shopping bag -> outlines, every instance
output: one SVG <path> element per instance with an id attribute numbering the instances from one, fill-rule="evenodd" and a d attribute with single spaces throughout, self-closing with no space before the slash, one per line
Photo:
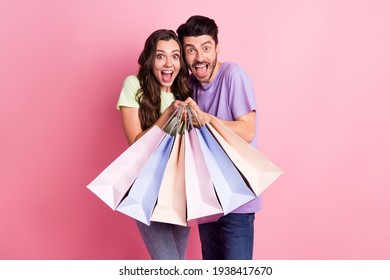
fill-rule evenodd
<path id="1" fill-rule="evenodd" d="M 116 210 L 120 212 L 136 219 L 150 226 L 150 219 L 157 200 L 158 195 L 161 183 L 168 160 L 172 147 L 174 137 L 168 134 L 166 135 L 147 161 L 143 166 L 137 177 L 131 187 L 126 197 L 121 201 Z"/>
<path id="2" fill-rule="evenodd" d="M 214 221 L 223 216 L 224 212 L 218 200 L 214 187 L 210 173 L 208 169 L 204 155 L 203 155 L 199 140 L 194 129 L 193 128 L 188 131 L 186 130 L 184 134 L 185 176 L 185 182 L 187 206 L 187 220 L 188 226 Z"/>
<path id="3" fill-rule="evenodd" d="M 248 202 L 256 198 L 256 196 L 249 187 L 246 182 L 225 152 L 219 144 L 216 139 L 207 128 L 206 126 L 202 126 L 202 127 L 194 129 L 198 136 L 202 150 L 204 156 L 218 197 L 225 215 L 229 213 Z"/>
<path id="4" fill-rule="evenodd" d="M 214 117 L 212 117 L 210 122 L 205 125 L 217 140 L 231 160 L 248 182 L 253 192 L 258 196 L 280 176 L 283 174 L 283 171 L 256 149 L 223 124 L 223 123 Z"/>
<path id="5" fill-rule="evenodd" d="M 141 169 L 166 134 L 165 131 L 157 126 L 154 126 L 137 141 L 129 147 L 97 176 L 87 187 L 110 207 L 114 210 L 123 198 L 138 175 Z"/>
<path id="6" fill-rule="evenodd" d="M 161 222 L 185 226 L 187 225 L 186 216 L 186 196 L 185 189 L 184 166 L 184 142 L 181 134 L 177 133 L 175 137 L 173 146 L 164 173 L 158 195 L 157 203 L 154 209 L 150 221 Z"/>

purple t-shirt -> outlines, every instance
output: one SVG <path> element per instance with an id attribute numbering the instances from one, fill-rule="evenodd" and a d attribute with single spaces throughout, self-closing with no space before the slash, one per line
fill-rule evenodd
<path id="1" fill-rule="evenodd" d="M 227 62 L 223 62 L 220 67 L 215 78 L 210 83 L 203 85 L 198 82 L 194 76 L 190 76 L 190 81 L 194 91 L 194 99 L 197 103 L 200 109 L 223 120 L 233 121 L 237 118 L 247 114 L 252 111 L 256 111 L 256 101 L 253 86 L 249 77 L 238 64 Z M 233 211 L 233 213 L 250 213 L 258 211 L 261 209 L 261 198 L 260 196 L 253 200 Z M 256 134 L 250 145 L 257 147 L 257 117 L 256 119 Z"/>

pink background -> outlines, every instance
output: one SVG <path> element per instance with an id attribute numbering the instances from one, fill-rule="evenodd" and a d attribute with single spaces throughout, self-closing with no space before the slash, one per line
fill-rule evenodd
<path id="1" fill-rule="evenodd" d="M 284 175 L 264 193 L 264 209 L 256 215 L 255 259 L 390 259 L 390 181 L 389 177 L 390 71 L 390 5 L 388 0 L 353 1 L 341 0 L 207 1 L 168 1 L 82 0 L 54 1 L 0 0 L 0 154 L 0 259 L 148 259 L 147 254 L 132 219 L 110 209 L 85 187 L 127 147 L 115 105 L 125 75 L 136 73 L 138 55 L 147 36 L 157 28 L 175 29 L 192 14 L 203 14 L 214 18 L 220 27 L 220 58 L 237 62 L 245 68 L 254 82 L 259 108 L 260 150 L 285 171 Z M 187 259 L 200 259 L 198 235 L 195 227 L 191 234 Z"/>

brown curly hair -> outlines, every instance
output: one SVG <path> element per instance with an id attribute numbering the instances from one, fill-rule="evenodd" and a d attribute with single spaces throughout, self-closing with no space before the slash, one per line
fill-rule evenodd
<path id="1" fill-rule="evenodd" d="M 192 97 L 192 92 L 188 82 L 189 72 L 184 60 L 183 49 L 178 37 L 174 31 L 165 29 L 160 29 L 152 33 L 145 42 L 144 48 L 139 57 L 138 62 L 140 66 L 138 73 L 138 78 L 141 86 L 136 95 L 136 101 L 140 104 L 139 115 L 142 129 L 145 130 L 154 124 L 161 115 L 160 111 L 161 109 L 160 84 L 152 72 L 155 60 L 157 45 L 160 40 L 164 40 L 167 41 L 172 39 L 176 41 L 180 48 L 180 70 L 171 87 L 175 99 L 184 101 L 188 97 Z"/>

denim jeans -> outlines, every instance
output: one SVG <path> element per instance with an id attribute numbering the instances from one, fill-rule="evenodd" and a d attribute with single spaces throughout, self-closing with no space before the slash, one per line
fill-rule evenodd
<path id="1" fill-rule="evenodd" d="M 150 226 L 136 220 L 136 223 L 140 232 L 144 242 L 150 255 L 153 260 L 184 260 L 186 256 L 186 252 L 190 230 L 190 228 L 182 226 L 164 223 L 156 222 L 151 222 Z"/>
<path id="2" fill-rule="evenodd" d="M 241 214 L 232 213 L 222 217 L 218 221 L 204 224 L 198 225 L 202 249 L 202 258 L 205 260 L 251 260 L 253 256 L 254 228 L 255 213 Z"/>

